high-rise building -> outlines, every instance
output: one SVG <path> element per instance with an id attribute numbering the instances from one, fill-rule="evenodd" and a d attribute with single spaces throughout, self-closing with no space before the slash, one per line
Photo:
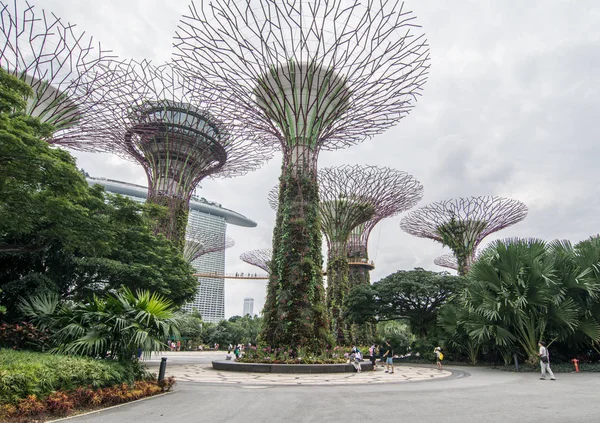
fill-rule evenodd
<path id="1" fill-rule="evenodd" d="M 244 298 L 243 315 L 244 316 L 250 315 L 251 317 L 255 315 L 253 313 L 254 299 L 252 298 Z"/>
<path id="2" fill-rule="evenodd" d="M 188 230 L 202 230 L 216 232 L 225 238 L 226 234 L 227 224 L 231 224 L 246 227 L 257 227 L 255 222 L 234 211 L 224 208 L 219 204 L 193 195 L 191 199 L 188 220 Z M 224 301 L 224 278 L 198 277 L 199 284 L 197 293 L 193 301 L 183 306 L 183 309 L 190 311 L 197 310 L 201 315 L 203 320 L 207 322 L 218 322 L 225 318 Z M 103 186 L 107 192 L 119 194 L 141 203 L 145 202 L 148 191 L 147 187 L 109 179 L 86 177 L 90 185 L 99 184 Z M 198 273 L 222 275 L 225 273 L 225 250 L 205 254 L 193 261 L 192 265 Z M 253 310 L 253 298 L 252 303 L 250 310 Z"/>

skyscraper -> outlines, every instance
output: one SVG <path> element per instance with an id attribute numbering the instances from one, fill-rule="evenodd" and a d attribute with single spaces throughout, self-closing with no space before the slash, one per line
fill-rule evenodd
<path id="1" fill-rule="evenodd" d="M 215 232 L 225 237 L 228 224 L 246 227 L 257 227 L 255 222 L 234 211 L 224 208 L 220 204 L 192 195 L 188 219 L 188 230 L 196 230 L 200 229 Z M 223 278 L 216 278 L 200 277 L 197 293 L 193 301 L 183 306 L 183 309 L 190 311 L 196 310 L 201 314 L 204 321 L 216 323 L 225 318 L 224 307 L 224 298 L 225 294 Z M 107 192 L 119 194 L 141 203 L 145 202 L 148 191 L 147 187 L 109 179 L 87 177 L 88 185 L 101 184 Z M 197 273 L 223 275 L 225 271 L 225 249 L 218 251 L 204 254 L 191 263 Z M 249 299 L 253 302 L 250 308 L 252 313 L 254 299 Z"/>
<path id="2" fill-rule="evenodd" d="M 244 298 L 243 316 L 248 316 L 246 315 L 254 316 L 253 309 L 254 303 L 254 299 L 252 298 Z"/>

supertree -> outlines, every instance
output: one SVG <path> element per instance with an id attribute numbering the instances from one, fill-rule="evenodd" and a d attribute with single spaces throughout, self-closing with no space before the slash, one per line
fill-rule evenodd
<path id="1" fill-rule="evenodd" d="M 423 188 L 415 178 L 405 172 L 373 166 L 346 165 L 344 166 L 321 169 L 318 176 L 321 221 L 328 247 L 328 255 L 327 272 L 328 276 L 327 301 L 332 320 L 332 328 L 339 343 L 346 343 L 350 341 L 349 325 L 343 317 L 343 302 L 351 287 L 349 283 L 348 244 L 353 230 L 378 216 L 389 215 L 392 208 L 397 212 L 411 208 L 421 199 Z"/>
<path id="2" fill-rule="evenodd" d="M 169 64 L 156 66 L 149 62 L 131 60 L 114 64 L 105 74 L 103 88 L 94 94 L 106 118 L 89 124 L 84 130 L 97 136 L 97 141 L 117 154 L 140 163 L 146 172 L 149 189 L 147 202 L 167 207 L 167 212 L 157 216 L 156 231 L 163 234 L 183 248 L 190 198 L 200 182 L 207 177 L 228 177 L 242 174 L 259 167 L 269 156 L 268 150 L 248 137 L 242 137 L 222 120 L 216 101 L 206 102 L 210 92 L 184 78 Z"/>
<path id="3" fill-rule="evenodd" d="M 206 231 L 203 227 L 202 229 L 191 231 L 187 229 L 185 236 L 185 243 L 183 253 L 185 259 L 190 263 L 202 256 L 209 253 L 223 250 L 227 248 L 230 248 L 235 245 L 234 240 L 226 236 L 222 233 L 211 231 Z"/>
<path id="4" fill-rule="evenodd" d="M 448 268 L 454 270 L 458 270 L 458 263 L 456 258 L 454 254 L 450 253 L 449 254 L 445 254 L 434 259 L 434 264 L 439 265 L 437 266 Z"/>
<path id="5" fill-rule="evenodd" d="M 264 324 L 261 334 L 262 341 L 273 346 L 303 347 L 310 351 L 320 351 L 331 342 L 324 301 L 320 226 L 318 208 L 317 161 L 320 150 L 341 148 L 357 143 L 394 125 L 411 110 L 427 76 L 429 52 L 424 36 L 414 36 L 414 16 L 395 1 L 375 0 L 344 2 L 337 0 L 308 3 L 295 0 L 216 0 L 189 6 L 189 15 L 182 18 L 176 36 L 176 63 L 190 75 L 231 94 L 231 111 L 246 128 L 281 148 L 284 157 L 279 187 L 279 205 L 274 232 L 272 268 L 264 312 Z"/>
<path id="6" fill-rule="evenodd" d="M 32 87 L 34 93 L 28 100 L 26 113 L 53 126 L 54 132 L 46 139 L 50 143 L 80 150 L 97 150 L 99 146 L 81 132 L 81 122 L 89 120 L 96 120 L 100 118 L 90 97 L 101 84 L 103 69 L 114 57 L 104 50 L 83 32 L 78 32 L 74 25 L 64 22 L 58 17 L 43 10 L 36 11 L 27 1 L 22 9 L 18 8 L 19 1 L 15 0 L 12 6 L 5 2 L 0 2 L 0 66 Z"/>
<path id="7" fill-rule="evenodd" d="M 348 278 L 352 268 L 368 268 L 365 239 L 364 246 L 357 235 L 367 232 L 366 240 L 372 227 L 382 219 L 411 208 L 423 197 L 423 187 L 414 177 L 404 172 L 384 167 L 357 165 L 344 165 L 344 166 L 320 169 L 318 176 L 320 207 L 319 212 L 322 224 L 322 229 L 328 244 L 327 279 L 327 304 L 332 320 L 332 327 L 338 342 L 344 343 L 353 338 L 348 332 L 349 325 L 345 323 L 342 314 L 342 306 L 345 296 L 353 286 L 360 284 L 369 284 L 368 269 L 365 277 Z M 268 202 L 275 211 L 278 207 L 278 187 L 274 187 L 269 193 Z"/>
<path id="8" fill-rule="evenodd" d="M 428 238 L 441 243 L 451 249 L 456 257 L 458 274 L 465 275 L 468 271 L 475 258 L 476 249 L 484 238 L 490 234 L 517 223 L 526 217 L 528 210 L 525 204 L 517 200 L 492 196 L 481 196 L 455 199 L 437 202 L 416 210 L 407 215 L 400 223 L 401 229 L 413 235 L 424 238 Z"/>
<path id="9" fill-rule="evenodd" d="M 394 216 L 415 206 L 421 199 L 423 195 L 423 186 L 412 176 L 404 172 L 388 168 L 370 167 L 368 180 L 371 181 L 372 195 L 376 200 L 375 212 L 371 219 L 356 226 L 351 232 L 347 242 L 347 255 L 350 263 L 349 270 L 349 288 L 359 285 L 370 285 L 369 271 L 373 269 L 373 265 L 369 262 L 368 249 L 368 243 L 371 232 L 376 225 L 384 219 Z"/>
<path id="10" fill-rule="evenodd" d="M 258 249 L 245 252 L 240 255 L 240 259 L 245 262 L 260 268 L 270 274 L 270 262 L 272 258 L 272 251 L 269 247 L 264 249 Z"/>

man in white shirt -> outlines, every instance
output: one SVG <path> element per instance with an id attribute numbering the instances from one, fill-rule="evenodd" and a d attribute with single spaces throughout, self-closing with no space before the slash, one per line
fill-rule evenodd
<path id="1" fill-rule="evenodd" d="M 556 380 L 554 375 L 550 367 L 549 357 L 549 353 L 547 348 L 545 342 L 541 341 L 538 344 L 539 348 L 539 352 L 541 371 L 541 375 L 540 379 L 545 381 L 546 377 L 546 372 L 548 372 L 550 376 L 550 380 Z"/>

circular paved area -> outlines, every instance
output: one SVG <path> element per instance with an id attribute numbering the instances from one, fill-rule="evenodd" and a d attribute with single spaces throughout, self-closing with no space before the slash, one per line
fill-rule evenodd
<path id="1" fill-rule="evenodd" d="M 314 374 L 284 374 L 250 373 L 219 371 L 213 369 L 211 364 L 212 360 L 222 359 L 225 353 L 213 352 L 203 352 L 199 353 L 181 352 L 179 353 L 163 353 L 167 358 L 167 376 L 174 376 L 178 382 L 195 382 L 215 384 L 227 384 L 257 386 L 268 385 L 332 385 L 381 384 L 436 380 L 446 378 L 453 374 L 449 371 L 438 371 L 434 366 L 428 367 L 402 365 L 396 366 L 394 373 L 386 373 L 384 367 L 378 367 L 376 371 L 364 371 L 360 373 Z M 155 357 L 148 362 L 149 371 L 158 372 L 160 357 Z"/>

